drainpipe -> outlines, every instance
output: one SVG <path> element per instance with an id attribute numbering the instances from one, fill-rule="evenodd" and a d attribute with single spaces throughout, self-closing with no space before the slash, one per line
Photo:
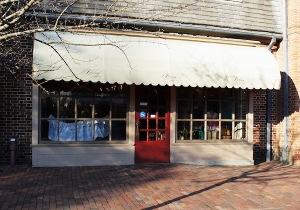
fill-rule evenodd
<path id="1" fill-rule="evenodd" d="M 282 14 L 283 40 L 284 62 L 284 89 L 284 135 L 284 139 L 282 151 L 282 161 L 285 165 L 286 164 L 288 163 L 288 159 L 287 155 L 288 151 L 288 139 L 289 141 L 288 134 L 288 98 L 289 91 L 288 82 L 288 36 L 287 31 L 288 23 L 287 8 L 288 10 L 287 0 L 282 0 Z"/>
<path id="2" fill-rule="evenodd" d="M 266 132 L 267 136 L 266 153 L 266 162 L 270 162 L 271 160 L 271 95 L 272 91 L 271 90 L 267 90 L 267 130 Z M 276 38 L 274 36 L 271 40 L 270 45 L 269 43 L 268 50 L 271 51 L 272 51 L 272 47 L 274 46 L 276 42 Z"/>

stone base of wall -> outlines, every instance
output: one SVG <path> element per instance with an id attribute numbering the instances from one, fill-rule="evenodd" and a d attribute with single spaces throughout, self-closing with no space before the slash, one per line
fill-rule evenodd
<path id="1" fill-rule="evenodd" d="M 235 143 L 227 143 L 219 142 L 214 144 L 210 143 L 192 144 L 193 143 L 185 144 L 175 144 L 171 146 L 171 162 L 174 163 L 197 164 L 198 165 L 254 165 L 253 158 L 253 144 L 245 142 L 239 143 L 233 142 Z"/>

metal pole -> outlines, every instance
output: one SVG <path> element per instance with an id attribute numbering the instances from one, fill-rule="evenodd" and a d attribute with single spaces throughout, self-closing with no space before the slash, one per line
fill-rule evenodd
<path id="1" fill-rule="evenodd" d="M 266 130 L 267 134 L 265 135 L 267 135 L 266 152 L 266 160 L 267 162 L 271 161 L 271 95 L 272 91 L 271 90 L 267 90 L 267 132 Z M 274 37 L 273 37 L 268 47 L 268 50 L 271 51 L 272 51 L 272 47 L 274 46 L 276 42 L 276 38 Z"/>
<path id="2" fill-rule="evenodd" d="M 289 92 L 288 79 L 288 35 L 287 31 L 288 23 L 287 9 L 288 9 L 287 1 L 283 0 L 282 3 L 283 9 L 282 13 L 283 27 L 283 40 L 284 60 L 284 132 L 284 139 L 282 151 L 282 162 L 286 164 L 288 161 L 287 152 L 288 154 L 288 139 L 289 141 L 288 134 L 288 108 L 289 104 L 288 101 L 289 97 L 288 96 Z"/>

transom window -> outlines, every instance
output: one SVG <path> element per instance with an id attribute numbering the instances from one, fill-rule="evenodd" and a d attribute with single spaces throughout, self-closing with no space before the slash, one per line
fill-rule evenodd
<path id="1" fill-rule="evenodd" d="M 48 85 L 49 91 L 47 89 L 41 90 L 40 104 L 41 110 L 41 138 L 40 136 L 41 141 L 52 142 L 83 142 L 81 141 L 90 142 L 94 141 L 103 142 L 122 142 L 126 141 L 126 131 L 128 103 L 128 87 L 125 85 L 98 85 L 76 86 L 72 88 L 68 88 L 68 83 L 65 84 L 63 90 L 53 90 L 53 87 L 60 87 L 59 83 L 57 84 Z"/>
<path id="2" fill-rule="evenodd" d="M 179 87 L 177 90 L 177 141 L 221 140 L 230 140 L 228 139 L 243 140 L 246 138 L 246 115 L 248 112 L 248 91 L 240 89 L 204 88 Z"/>

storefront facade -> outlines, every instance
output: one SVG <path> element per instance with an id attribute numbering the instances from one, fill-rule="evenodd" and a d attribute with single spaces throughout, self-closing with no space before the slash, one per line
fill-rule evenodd
<path id="1" fill-rule="evenodd" d="M 57 1 L 49 3 L 44 0 L 31 16 L 49 27 L 40 30 L 51 31 L 20 37 L 20 42 L 13 45 L 13 40 L 6 41 L 5 47 L 14 52 L 20 67 L 15 72 L 1 64 L 0 86 L 2 91 L 0 103 L 0 149 L 1 163 L 10 163 L 9 147 L 12 139 L 16 142 L 16 164 L 31 164 L 35 167 L 56 166 L 116 165 L 165 162 L 211 165 L 250 165 L 274 159 L 280 160 L 285 149 L 291 161 L 299 159 L 297 116 L 299 112 L 297 73 L 297 45 L 289 44 L 293 69 L 288 72 L 283 68 L 284 42 L 281 9 L 281 2 L 276 0 L 260 1 L 197 1 L 191 4 L 180 1 L 107 1 L 102 2 L 80 1 L 74 3 Z M 297 8 L 292 0 L 289 7 L 291 11 Z M 297 35 L 290 30 L 290 38 L 296 39 Z M 283 75 L 289 78 L 287 87 Z"/>
<path id="2" fill-rule="evenodd" d="M 43 41 L 52 44 L 61 55 L 65 52 L 64 61 L 50 50 L 49 46 L 41 45 L 35 42 L 34 49 L 34 79 L 41 82 L 41 88 L 37 85 L 33 85 L 33 119 L 40 119 L 33 123 L 32 154 L 33 166 L 68 166 L 129 164 L 140 163 L 183 163 L 209 165 L 246 165 L 253 164 L 253 89 L 279 89 L 281 79 L 275 58 L 268 50 L 254 43 L 207 39 L 181 40 L 177 37 L 156 38 L 128 34 L 117 35 L 113 34 L 63 33 L 59 34 L 61 42 L 56 41 L 55 33 L 36 34 L 37 39 L 44 37 Z M 100 48 L 98 43 L 106 44 Z M 68 62 L 68 66 L 62 64 Z"/>

